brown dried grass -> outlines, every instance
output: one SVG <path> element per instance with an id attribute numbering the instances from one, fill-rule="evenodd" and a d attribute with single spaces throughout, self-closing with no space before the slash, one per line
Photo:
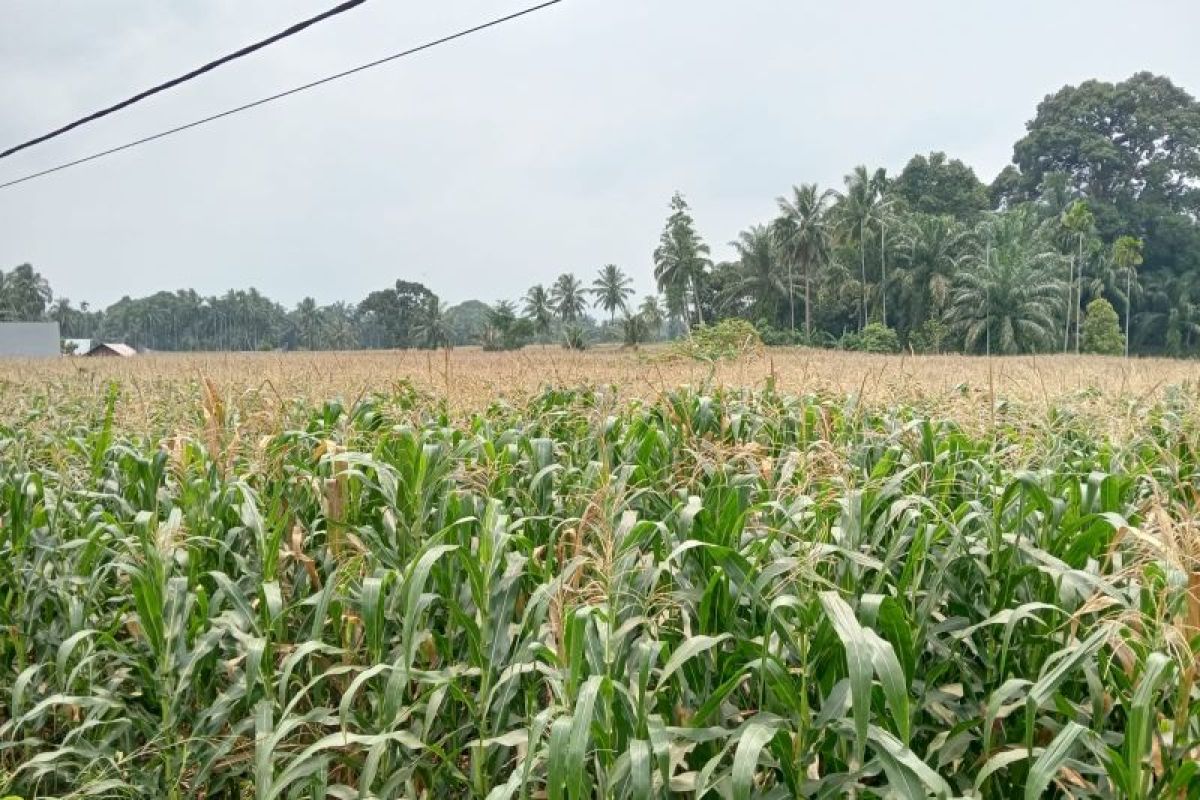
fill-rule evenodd
<path id="1" fill-rule="evenodd" d="M 1170 386 L 1192 386 L 1200 379 L 1200 361 L 1059 355 L 1008 357 L 877 355 L 800 348 L 772 349 L 764 355 L 713 364 L 664 358 L 656 347 L 634 352 L 604 347 L 582 352 L 536 346 L 512 353 L 493 353 L 462 347 L 434 357 L 424 351 L 157 354 L 125 359 L 0 360 L 0 422 L 15 420 L 36 397 L 51 411 L 100 403 L 109 380 L 122 385 L 117 425 L 157 431 L 178 430 L 212 434 L 212 397 L 221 397 L 223 422 L 250 433 L 275 429 L 302 407 L 335 397 L 350 403 L 371 392 L 388 392 L 405 382 L 445 403 L 452 412 L 470 412 L 496 401 L 517 402 L 546 386 L 590 386 L 615 392 L 622 398 L 651 398 L 683 384 L 762 388 L 772 381 L 777 391 L 840 398 L 858 396 L 864 409 L 902 405 L 953 419 L 970 428 L 993 426 L 997 403 L 1011 413 L 1040 415 L 1051 407 L 1066 408 L 1114 431 L 1137 425 L 1138 415 Z"/>

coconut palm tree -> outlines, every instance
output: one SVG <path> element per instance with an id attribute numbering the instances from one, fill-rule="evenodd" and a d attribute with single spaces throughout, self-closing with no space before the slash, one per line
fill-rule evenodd
<path id="1" fill-rule="evenodd" d="M 422 310 L 420 319 L 415 327 L 414 333 L 424 347 L 434 349 L 443 347 L 449 348 L 452 335 L 451 325 L 444 306 L 436 295 L 430 297 Z"/>
<path id="2" fill-rule="evenodd" d="M 354 322 L 354 308 L 349 304 L 339 301 L 322 308 L 323 327 L 322 344 L 323 348 L 335 350 L 348 350 L 357 348 L 359 344 Z M 256 349 L 257 332 L 253 330 L 253 319 L 247 321 L 246 334 L 248 338 L 247 346 Z"/>
<path id="3" fill-rule="evenodd" d="M 66 338 L 74 338 L 77 333 L 74 329 L 73 321 L 79 316 L 79 312 L 73 308 L 69 299 L 65 297 L 59 297 L 54 300 L 47 312 L 49 318 L 59 323 L 60 335 Z"/>
<path id="4" fill-rule="evenodd" d="M 544 339 L 550 332 L 555 314 L 550 295 L 542 284 L 537 284 L 528 290 L 523 299 L 523 307 L 524 315 L 531 321 L 536 335 Z"/>
<path id="5" fill-rule="evenodd" d="M 1071 234 L 1078 244 L 1078 254 L 1076 260 L 1070 265 L 1067 287 L 1067 306 L 1066 329 L 1064 336 L 1064 353 L 1069 349 L 1070 332 L 1072 313 L 1075 319 L 1075 349 L 1078 354 L 1080 343 L 1080 308 L 1082 297 L 1085 240 L 1094 232 L 1094 217 L 1084 200 L 1075 200 L 1061 216 L 1061 224 L 1063 229 Z M 1076 291 L 1076 281 L 1078 281 L 1078 291 Z"/>
<path id="6" fill-rule="evenodd" d="M 489 321 L 502 327 L 510 324 L 516 319 L 516 308 L 514 303 L 509 300 L 499 300 L 489 311 Z"/>
<path id="7" fill-rule="evenodd" d="M 1063 290 L 1062 281 L 1056 277 L 1063 259 L 1040 234 L 1036 219 L 1029 209 L 1021 209 L 999 215 L 983 223 L 987 228 L 979 238 L 986 242 L 981 253 L 978 247 L 964 261 L 964 267 L 958 271 L 947 317 L 950 328 L 960 335 L 967 350 L 1004 354 L 1038 351 L 1048 346 L 1056 329 L 1054 318 Z"/>
<path id="8" fill-rule="evenodd" d="M 1125 358 L 1129 357 L 1131 333 L 1131 312 L 1133 280 L 1139 266 L 1143 263 L 1142 248 L 1143 244 L 1141 239 L 1130 236 L 1121 236 L 1114 242 L 1112 250 L 1112 260 L 1117 269 L 1124 274 L 1126 288 L 1125 293 Z"/>
<path id="9" fill-rule="evenodd" d="M 569 273 L 564 273 L 558 277 L 550 291 L 550 298 L 552 307 L 561 320 L 566 323 L 572 323 L 580 319 L 583 315 L 587 305 L 583 287 L 578 278 Z"/>
<path id="10" fill-rule="evenodd" d="M 295 311 L 297 331 L 306 348 L 310 350 L 316 349 L 317 339 L 324 325 L 324 320 L 316 303 L 312 297 L 304 297 L 297 306 Z"/>
<path id="11" fill-rule="evenodd" d="M 625 311 L 627 307 L 627 298 L 634 294 L 634 290 L 630 286 L 632 280 L 614 264 L 607 264 L 601 269 L 597 278 L 593 283 L 590 291 L 595 297 L 595 304 L 601 307 L 610 313 L 610 323 L 614 322 L 617 310 Z"/>
<path id="12" fill-rule="evenodd" d="M 780 197 L 776 199 L 780 215 L 773 224 L 773 230 L 788 265 L 789 314 L 791 330 L 795 332 L 794 283 L 792 272 L 794 267 L 798 267 L 802 273 L 806 339 L 811 339 L 812 329 L 813 284 L 816 274 L 830 261 L 831 239 L 827 218 L 828 207 L 837 194 L 832 190 L 821 191 L 816 184 L 803 184 L 793 188 L 792 198 Z"/>
<path id="13" fill-rule="evenodd" d="M 753 312 L 756 316 L 768 319 L 773 324 L 777 323 L 779 299 L 790 293 L 791 287 L 788 282 L 788 274 L 781 270 L 774 236 L 767 226 L 755 225 L 739 233 L 738 239 L 730 243 L 738 253 L 736 279 L 721 293 L 720 302 L 727 303 L 737 298 L 748 297 L 752 299 Z"/>
<path id="14" fill-rule="evenodd" d="M 638 315 L 642 317 L 646 324 L 650 336 L 658 336 L 665 321 L 665 316 L 658 300 L 654 295 L 648 295 L 644 297 L 638 309 Z"/>
<path id="15" fill-rule="evenodd" d="M 48 282 L 41 274 L 34 271 L 30 263 L 20 265 L 6 273 L 0 271 L 0 320 L 35 321 L 41 319 L 52 299 L 52 293 Z"/>
<path id="16" fill-rule="evenodd" d="M 860 165 L 844 178 L 846 189 L 838 205 L 839 226 L 844 236 L 857 238 L 860 261 L 861 289 L 860 314 L 860 327 L 865 327 L 867 323 L 866 235 L 869 228 L 876 220 L 879 212 L 880 190 L 883 178 L 879 170 L 873 176 L 865 166 Z"/>
<path id="17" fill-rule="evenodd" d="M 875 218 L 879 228 L 880 240 L 880 281 L 878 290 L 881 307 L 881 316 L 883 324 L 886 328 L 889 323 L 888 318 L 887 295 L 889 285 L 887 269 L 887 234 L 889 225 L 894 225 L 899 222 L 894 214 L 894 202 L 886 193 L 886 179 L 880 181 L 884 188 L 880 189 Z M 876 175 L 882 178 L 882 169 Z"/>

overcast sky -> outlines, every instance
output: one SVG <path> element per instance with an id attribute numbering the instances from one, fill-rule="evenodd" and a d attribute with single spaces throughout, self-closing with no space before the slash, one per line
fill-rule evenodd
<path id="1" fill-rule="evenodd" d="M 599 265 L 615 262 L 635 277 L 640 292 L 651 289 L 651 257 L 673 190 L 683 190 L 717 258 L 742 227 L 770 218 L 776 196 L 804 180 L 840 188 L 843 175 L 859 162 L 898 171 L 912 154 L 938 149 L 967 162 L 987 182 L 1003 167 L 1043 95 L 1092 76 L 1115 81 L 1143 68 L 1165 74 L 1194 94 L 1200 92 L 1200 4 L 1192 0 L 1076 0 L 805 2 L 798 0 L 567 0 L 526 19 L 213 124 L 0 192 L 0 270 L 28 261 L 49 278 L 56 293 L 94 304 L 190 286 L 205 294 L 252 286 L 289 305 L 310 294 L 321 303 L 356 299 L 399 278 L 421 281 L 447 300 L 516 298 L 530 285 L 572 270 L 589 282 Z M 0 31 L 0 146 L 10 146 L 335 5 L 335 0 L 5 0 Z M 363 6 L 156 98 L 0 163 L 0 181 L 170 127 L 518 9 L 522 0 L 371 0 Z"/>

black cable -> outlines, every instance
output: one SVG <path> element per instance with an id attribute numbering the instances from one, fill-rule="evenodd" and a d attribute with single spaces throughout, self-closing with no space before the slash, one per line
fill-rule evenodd
<path id="1" fill-rule="evenodd" d="M 406 50 L 246 104 L 106 150 L 0 184 L 0 190 L 84 163 L 229 116 L 333 81 L 388 62 L 420 52 L 516 19 L 557 4 L 563 0 L 550 0 L 539 4 Z"/>
<path id="2" fill-rule="evenodd" d="M 30 147 L 61 135 L 87 123 L 121 110 L 146 98 L 195 78 L 224 64 L 250 54 L 283 39 L 296 34 L 311 26 L 331 17 L 352 9 L 366 2 L 366 0 L 348 0 L 337 6 L 309 19 L 291 26 L 283 31 L 202 66 L 181 76 L 157 85 L 118 103 L 83 117 L 48 133 L 0 152 L 0 160 Z"/>

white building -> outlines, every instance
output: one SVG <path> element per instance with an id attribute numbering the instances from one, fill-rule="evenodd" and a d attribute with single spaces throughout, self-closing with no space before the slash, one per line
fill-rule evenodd
<path id="1" fill-rule="evenodd" d="M 59 356 L 61 352 L 60 330 L 58 322 L 0 322 L 0 357 L 23 358 L 54 357 Z"/>

